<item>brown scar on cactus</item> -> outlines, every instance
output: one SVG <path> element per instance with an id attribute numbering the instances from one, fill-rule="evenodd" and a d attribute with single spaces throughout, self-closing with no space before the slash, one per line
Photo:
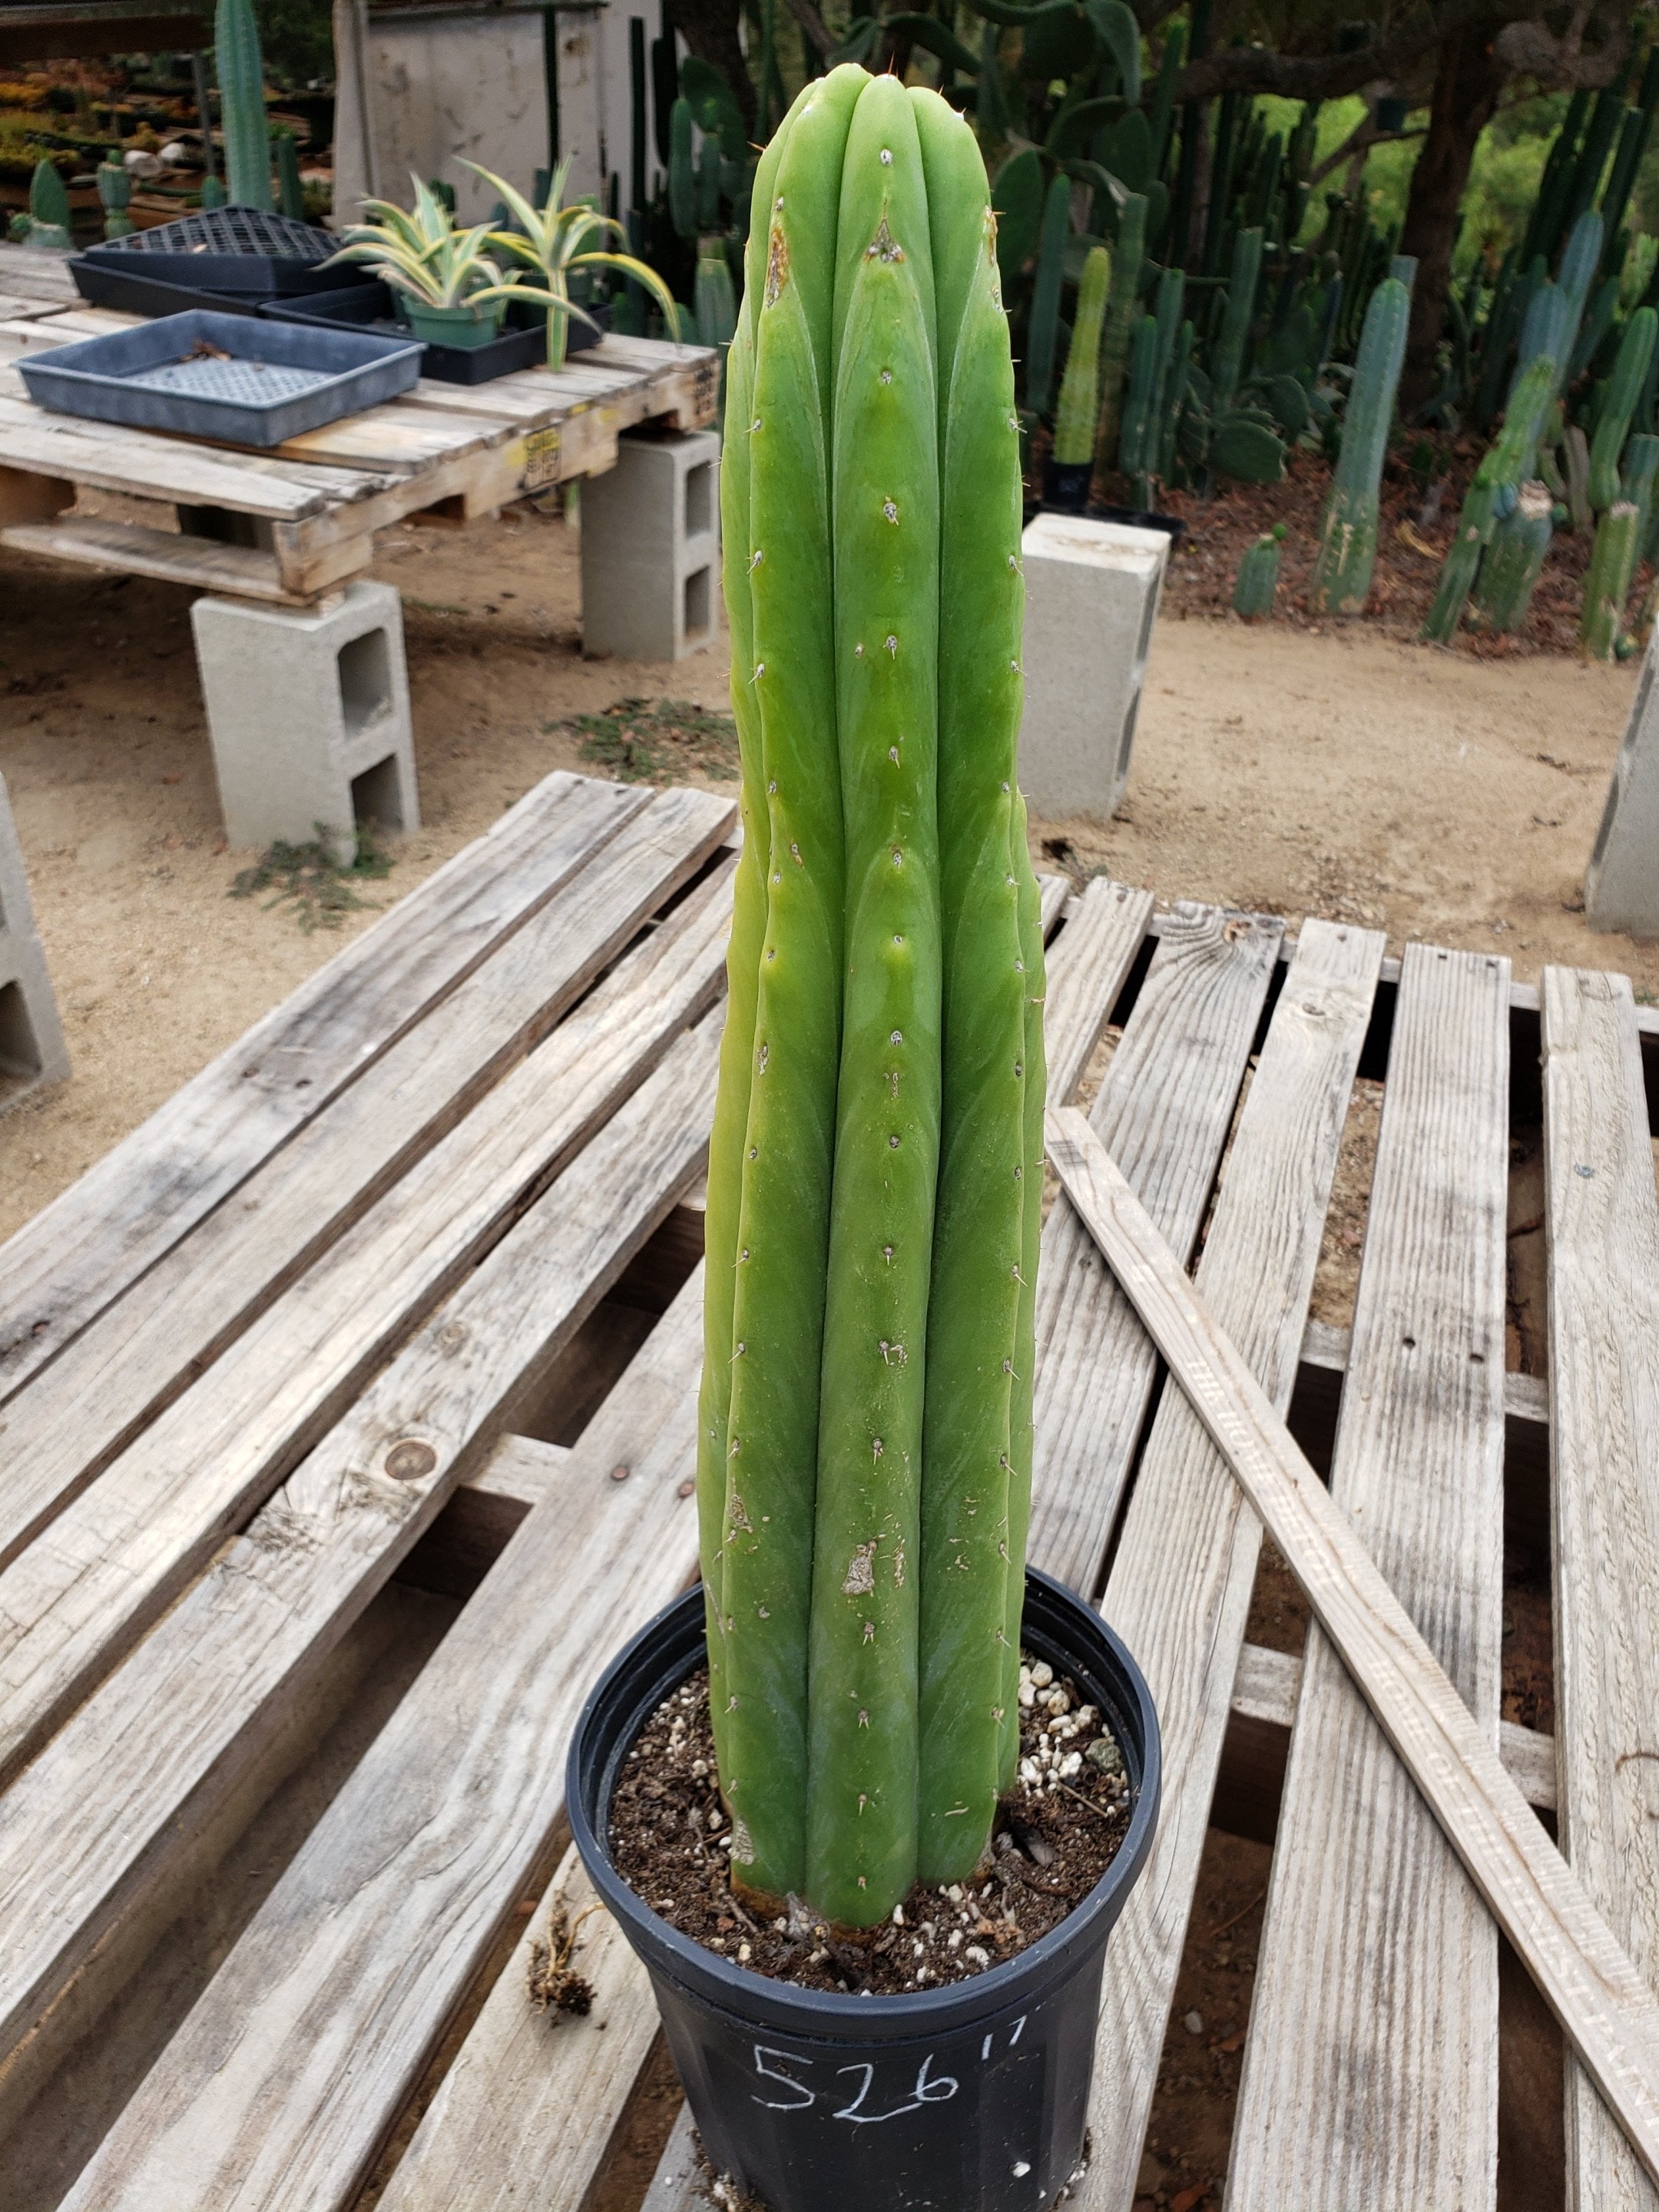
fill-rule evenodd
<path id="1" fill-rule="evenodd" d="M 769 307 L 775 305 L 787 286 L 789 279 L 789 258 L 787 242 L 781 225 L 774 222 L 769 233 L 768 262 L 763 296 L 763 306 Z"/>
<path id="2" fill-rule="evenodd" d="M 874 1558 L 879 1540 L 872 1538 L 855 1548 L 842 1586 L 843 1594 L 857 1596 L 871 1593 L 874 1588 Z"/>

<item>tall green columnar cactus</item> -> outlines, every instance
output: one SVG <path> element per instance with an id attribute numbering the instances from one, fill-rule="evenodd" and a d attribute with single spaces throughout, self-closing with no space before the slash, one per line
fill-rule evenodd
<path id="1" fill-rule="evenodd" d="M 1469 601 L 1470 627 L 1494 634 L 1518 634 L 1522 628 L 1553 534 L 1553 497 L 1543 483 L 1531 480 L 1519 486 L 1515 509 L 1494 525 Z"/>
<path id="2" fill-rule="evenodd" d="M 1242 229 L 1234 241 L 1231 266 L 1220 330 L 1212 362 L 1212 407 L 1219 414 L 1231 407 L 1237 392 L 1260 277 L 1264 234 L 1260 228 Z"/>
<path id="3" fill-rule="evenodd" d="M 678 97 L 671 110 L 668 185 L 670 215 L 678 234 L 689 240 L 697 234 L 697 193 L 693 149 L 693 115 L 689 101 Z"/>
<path id="4" fill-rule="evenodd" d="M 1498 521 L 1518 508 L 1521 483 L 1536 450 L 1542 424 L 1552 404 L 1558 364 L 1544 355 L 1529 364 L 1511 396 L 1499 437 L 1480 462 L 1463 501 L 1455 538 L 1443 563 L 1440 582 L 1421 635 L 1428 641 L 1449 645 L 1455 635 Z"/>
<path id="5" fill-rule="evenodd" d="M 1634 501 L 1618 499 L 1601 515 L 1585 580 L 1580 631 L 1580 649 L 1584 657 L 1605 660 L 1613 659 L 1624 629 L 1624 610 L 1636 563 L 1640 511 Z"/>
<path id="6" fill-rule="evenodd" d="M 1114 252 L 1103 334 L 1099 372 L 1099 412 L 1095 446 L 1096 470 L 1104 471 L 1117 465 L 1129 361 L 1139 317 L 1139 290 L 1145 255 L 1145 238 L 1148 203 L 1145 196 L 1131 193 L 1119 210 L 1117 240 Z"/>
<path id="7" fill-rule="evenodd" d="M 1627 322 L 1602 404 L 1589 454 L 1589 495 L 1592 507 L 1599 511 L 1607 508 L 1620 497 L 1620 465 L 1633 413 L 1654 349 L 1659 318 L 1652 307 L 1637 309 Z"/>
<path id="8" fill-rule="evenodd" d="M 284 216 L 302 222 L 305 215 L 304 193 L 299 163 L 297 144 L 292 131 L 283 129 L 275 136 L 280 210 Z"/>
<path id="9" fill-rule="evenodd" d="M 1340 457 L 1322 518 L 1321 540 L 1310 586 L 1310 604 L 1331 614 L 1362 611 L 1369 591 L 1376 550 L 1379 486 L 1397 386 L 1403 362 L 1411 296 L 1407 285 L 1390 276 L 1376 287 L 1366 313 L 1344 422 Z"/>
<path id="10" fill-rule="evenodd" d="M 229 203 L 265 211 L 272 211 L 271 155 L 264 93 L 263 64 L 252 0 L 217 0 L 216 20 L 216 66 L 219 82 L 227 186 Z"/>
<path id="11" fill-rule="evenodd" d="M 1094 449 L 1100 343 L 1111 267 L 1110 256 L 1103 246 L 1096 246 L 1087 253 L 1079 289 L 1077 308 L 1055 419 L 1054 456 L 1062 465 L 1080 465 L 1090 461 Z"/>
<path id="12" fill-rule="evenodd" d="M 938 95 L 845 64 L 805 88 L 761 157 L 743 309 L 729 361 L 722 518 L 746 828 L 728 966 L 730 996 L 709 1170 L 705 1371 L 700 1408 L 699 1492 L 714 1719 L 738 1886 L 769 1899 L 798 1893 L 832 1920 L 865 1925 L 886 1917 L 917 1877 L 971 1870 L 983 1852 L 1008 1762 L 1021 1590 L 1014 1566 L 1030 1472 L 1029 1404 L 1041 1140 L 1041 929 L 1013 771 L 1021 689 L 1020 489 L 1012 378 L 984 174 L 972 133 Z"/>

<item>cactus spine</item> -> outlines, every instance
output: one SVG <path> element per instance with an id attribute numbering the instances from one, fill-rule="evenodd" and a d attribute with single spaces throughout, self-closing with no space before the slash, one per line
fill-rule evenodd
<path id="1" fill-rule="evenodd" d="M 1257 538 L 1241 557 L 1231 601 L 1234 611 L 1244 620 L 1262 620 L 1271 616 L 1279 578 L 1282 542 L 1286 533 L 1284 525 L 1279 525 Z"/>
<path id="2" fill-rule="evenodd" d="M 1091 460 L 1094 447 L 1100 343 L 1111 267 L 1110 258 L 1104 246 L 1090 249 L 1079 283 L 1077 310 L 1055 419 L 1054 453 L 1057 463 L 1078 466 Z"/>
<path id="3" fill-rule="evenodd" d="M 1408 287 L 1392 276 L 1377 286 L 1367 309 L 1343 428 L 1340 453 L 1322 518 L 1321 541 L 1310 586 L 1310 605 L 1332 613 L 1361 612 L 1368 593 L 1376 556 L 1380 481 L 1396 389 L 1403 362 L 1410 304 Z"/>
<path id="4" fill-rule="evenodd" d="M 708 1300 L 699 1481 L 714 1717 L 738 1883 L 767 1897 L 800 1892 L 829 1918 L 866 1926 L 888 1915 L 918 1875 L 970 1869 L 983 1851 L 1005 1762 L 1018 1599 L 1010 1515 L 1029 1479 L 1028 1389 L 1041 1139 L 1041 932 L 1012 773 L 1020 700 L 1020 495 L 1012 373 L 982 167 L 969 131 L 939 97 L 845 64 L 805 88 L 767 149 L 757 177 L 747 287 L 728 372 L 726 568 L 747 830 L 728 970 L 732 989 L 709 1169 Z"/>
<path id="5" fill-rule="evenodd" d="M 262 57 L 252 0 L 217 0 L 216 20 L 216 62 L 220 89 L 227 190 L 230 203 L 268 212 L 272 210 L 270 137 L 264 102 Z"/>

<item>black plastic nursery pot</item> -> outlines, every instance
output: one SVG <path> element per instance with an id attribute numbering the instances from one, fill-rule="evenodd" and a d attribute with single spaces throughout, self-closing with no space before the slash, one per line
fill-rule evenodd
<path id="1" fill-rule="evenodd" d="M 621 1765 L 649 1716 L 704 1659 L 704 1607 L 700 1589 L 686 1593 L 636 1637 L 609 1668 L 579 1720 L 568 1761 L 568 1803 L 573 1835 L 594 1886 L 649 1972 L 668 2042 L 708 2157 L 769 2212 L 1043 2212 L 1082 2163 L 1106 1942 L 1149 1851 L 1160 1800 L 1160 1746 L 1152 1695 L 1133 1659 L 1096 1612 L 1053 1579 L 1028 1569 L 1023 1642 L 1097 1705 L 1121 1750 L 1133 1802 L 1127 1833 L 1103 1876 L 1065 1919 L 1021 1954 L 970 1979 L 930 1991 L 871 1996 L 811 1990 L 750 1972 L 685 1936 L 653 1912 L 614 1869 L 608 1844 L 608 1809 Z"/>
<path id="2" fill-rule="evenodd" d="M 1062 464 L 1051 457 L 1045 462 L 1043 507 L 1048 511 L 1083 515 L 1087 510 L 1093 463 Z"/>

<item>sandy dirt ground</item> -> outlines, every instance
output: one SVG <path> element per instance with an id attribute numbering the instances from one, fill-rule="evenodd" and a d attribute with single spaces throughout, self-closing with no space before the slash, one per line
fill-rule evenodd
<path id="1" fill-rule="evenodd" d="M 1392 946 L 1411 935 L 1502 951 L 1528 976 L 1547 959 L 1626 969 L 1644 1000 L 1659 994 L 1659 949 L 1590 933 L 1578 889 L 1635 677 L 1630 667 L 1585 668 L 1565 658 L 1488 662 L 1373 635 L 1171 617 L 1159 623 L 1125 811 L 1109 825 L 1034 822 L 1038 858 L 1152 886 L 1164 902 L 1188 896 L 1297 916 L 1310 910 L 1387 928 Z M 227 896 L 233 875 L 253 856 L 224 848 L 183 590 L 144 580 L 113 578 L 0 552 L 0 750 L 75 1068 L 68 1085 L 27 1101 L 0 1124 L 0 1237 L 11 1232 L 370 919 L 348 916 L 343 933 L 302 933 L 289 910 Z M 577 547 L 562 520 L 521 510 L 462 534 L 409 526 L 387 534 L 378 570 L 404 593 L 424 827 L 397 846 L 392 876 L 363 893 L 381 905 L 400 896 L 555 766 L 586 767 L 572 734 L 546 726 L 627 696 L 663 695 L 721 707 L 727 672 L 720 648 L 672 668 L 580 658 Z"/>

